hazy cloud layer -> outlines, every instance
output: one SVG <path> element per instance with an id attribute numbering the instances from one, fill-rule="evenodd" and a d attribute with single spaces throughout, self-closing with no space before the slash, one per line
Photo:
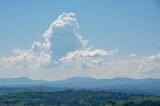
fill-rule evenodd
<path id="1" fill-rule="evenodd" d="M 79 58 L 89 58 L 100 57 L 111 56 L 116 52 L 118 52 L 118 49 L 117 49 L 113 51 L 114 50 L 108 51 L 106 51 L 102 49 L 98 49 L 86 48 L 88 49 L 77 50 L 73 52 L 69 52 L 66 56 L 61 58 L 60 61 L 69 61 Z"/>

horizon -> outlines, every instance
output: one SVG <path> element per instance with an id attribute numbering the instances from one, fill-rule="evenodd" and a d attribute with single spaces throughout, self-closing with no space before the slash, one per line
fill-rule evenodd
<path id="1" fill-rule="evenodd" d="M 32 0 L 24 1 L 17 0 L 11 1 L 6 0 L 4 1 L 0 1 L 0 14 L 1 12 L 0 22 L 0 79 L 7 78 L 23 78 L 36 79 L 51 81 L 62 80 L 75 77 L 102 79 L 124 78 L 139 79 L 144 79 L 149 78 L 156 79 L 160 79 L 160 11 L 160 3 L 156 0 L 131 0 L 117 1 L 113 0 L 101 1 L 61 1 L 30 1 Z"/>
<path id="2" fill-rule="evenodd" d="M 75 76 L 67 78 L 58 80 L 52 80 L 38 79 L 34 79 L 27 77 L 12 77 L 0 78 L 0 80 L 13 79 L 26 79 L 36 81 L 45 81 L 49 82 L 60 81 L 64 81 L 70 79 L 76 79 L 74 78 L 79 79 L 77 78 L 84 79 L 88 79 L 101 80 L 108 80 L 121 79 L 125 79 L 138 80 L 146 80 L 151 79 L 156 80 L 160 80 L 160 78 L 136 78 L 124 77 L 120 77 L 106 78 L 100 78 L 88 77 L 78 76 Z"/>

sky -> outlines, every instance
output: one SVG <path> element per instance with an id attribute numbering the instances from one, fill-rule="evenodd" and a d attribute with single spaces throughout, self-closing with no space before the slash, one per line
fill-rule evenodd
<path id="1" fill-rule="evenodd" d="M 103 0 L 99 1 L 93 0 L 84 1 L 64 0 L 26 0 L 16 0 L 12 1 L 8 0 L 1 0 L 0 3 L 0 78 L 21 77 L 28 77 L 32 79 L 57 80 L 64 79 L 76 76 L 86 77 L 103 78 L 125 77 L 134 78 L 160 78 L 160 2 L 157 0 Z"/>

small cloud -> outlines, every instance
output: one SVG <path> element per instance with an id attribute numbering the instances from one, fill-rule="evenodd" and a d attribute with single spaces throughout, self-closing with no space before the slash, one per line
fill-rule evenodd
<path id="1" fill-rule="evenodd" d="M 130 59 L 131 58 L 133 58 L 137 57 L 137 54 L 129 54 Z"/>

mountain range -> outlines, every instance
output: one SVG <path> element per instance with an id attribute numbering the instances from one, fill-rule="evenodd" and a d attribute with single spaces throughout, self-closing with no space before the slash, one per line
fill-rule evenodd
<path id="1" fill-rule="evenodd" d="M 150 78 L 144 79 L 140 79 L 122 78 L 104 79 L 99 79 L 84 77 L 73 77 L 68 79 L 55 81 L 36 80 L 34 80 L 28 78 L 22 77 L 20 78 L 10 78 L 0 79 L 0 87 L 28 87 L 39 86 L 57 88 L 75 89 L 97 89 L 106 90 L 127 92 L 140 93 L 153 94 L 160 95 L 160 79 L 154 79 Z"/>

